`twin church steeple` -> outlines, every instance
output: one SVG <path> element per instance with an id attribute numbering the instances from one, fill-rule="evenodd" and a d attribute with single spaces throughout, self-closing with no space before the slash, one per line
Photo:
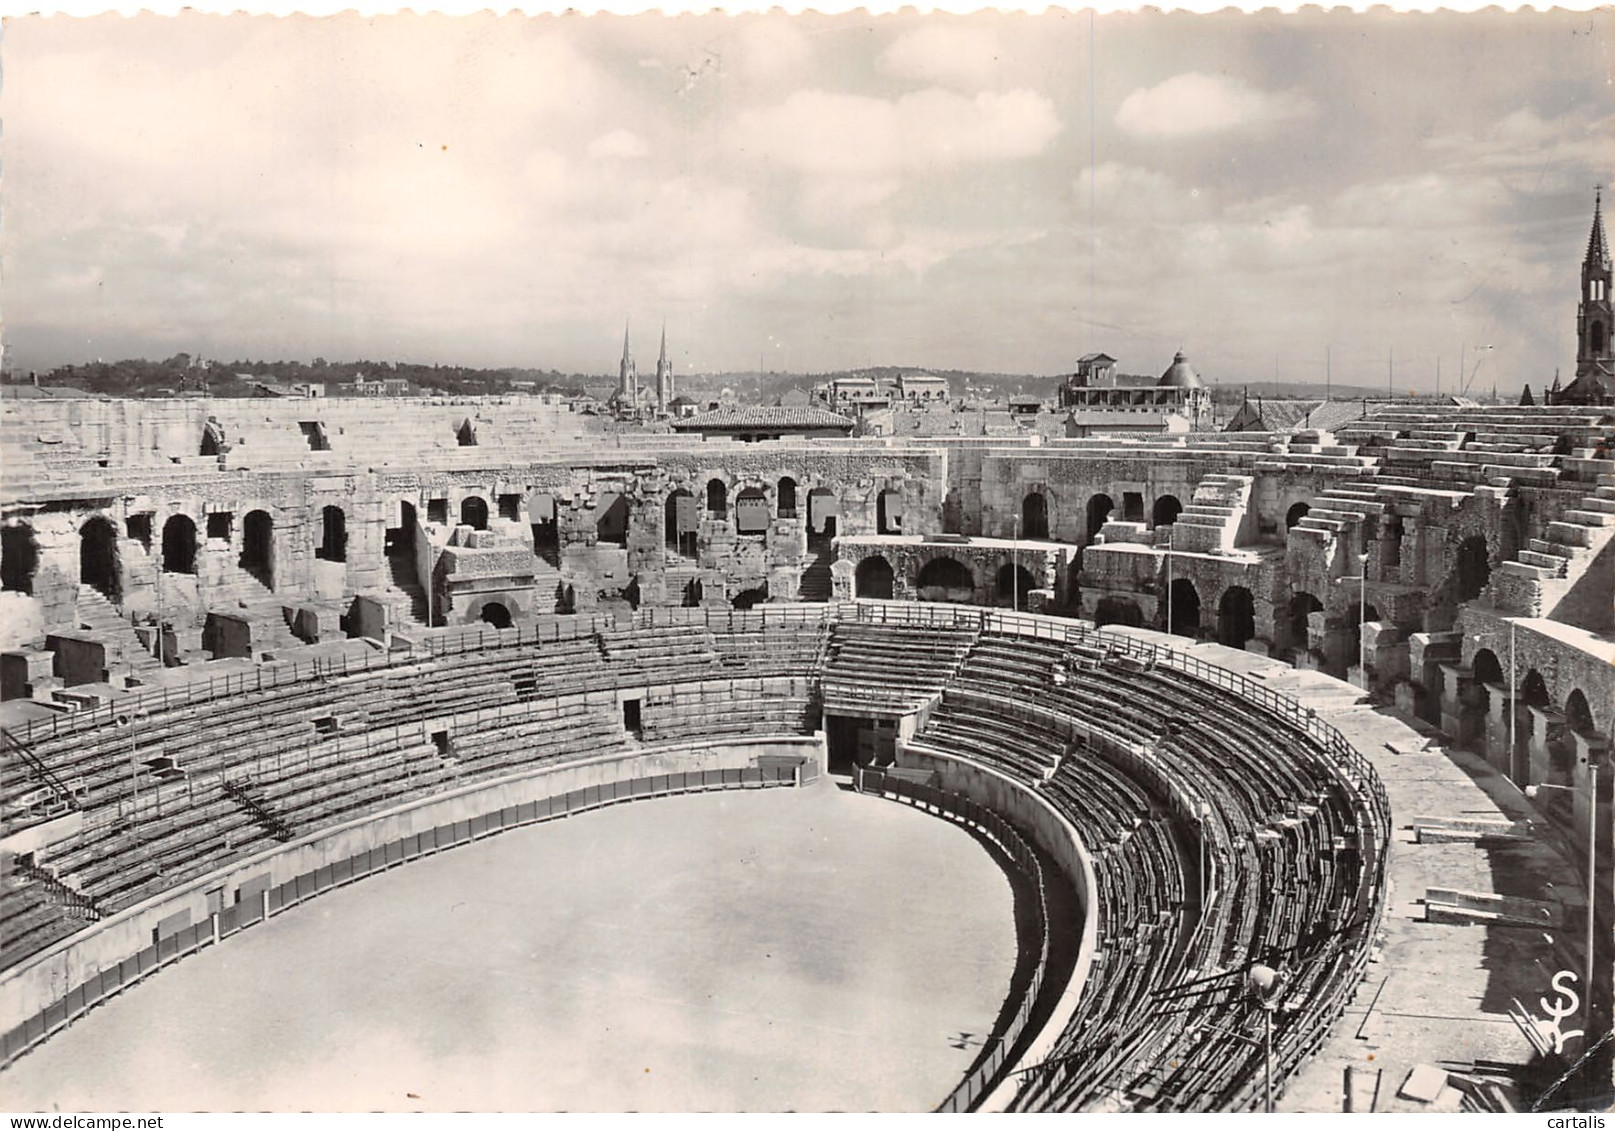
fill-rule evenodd
<path id="1" fill-rule="evenodd" d="M 636 368 L 631 349 L 631 326 L 626 322 L 622 356 L 619 368 L 619 385 L 614 399 L 620 412 L 635 413 L 653 408 L 657 415 L 664 415 L 674 397 L 672 367 L 667 355 L 666 326 L 663 322 L 660 350 L 655 372 L 654 405 L 642 404 Z"/>

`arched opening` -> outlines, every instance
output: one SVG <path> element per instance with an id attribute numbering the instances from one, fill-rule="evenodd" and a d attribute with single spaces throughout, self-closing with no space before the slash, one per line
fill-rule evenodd
<path id="1" fill-rule="evenodd" d="M 248 512 L 243 521 L 241 553 L 237 565 L 267 588 L 273 590 L 273 519 L 269 513 L 261 509 Z M 406 503 L 406 517 L 410 522 L 404 537 L 409 537 L 413 530 L 413 507 Z"/>
<path id="2" fill-rule="evenodd" d="M 883 535 L 897 535 L 903 533 L 903 494 L 899 491 L 889 489 L 879 492 L 876 502 L 877 533 Z"/>
<path id="3" fill-rule="evenodd" d="M 962 492 L 957 487 L 948 491 L 944 499 L 942 514 L 942 527 L 944 533 L 959 534 L 963 533 L 964 504 Z"/>
<path id="4" fill-rule="evenodd" d="M 187 515 L 175 514 L 164 523 L 162 539 L 162 568 L 164 572 L 191 574 L 196 572 L 196 560 L 197 541 L 195 524 Z"/>
<path id="5" fill-rule="evenodd" d="M 345 513 L 339 506 L 328 505 L 323 508 L 319 544 L 316 549 L 316 559 L 337 562 L 345 562 L 347 539 L 345 524 Z"/>
<path id="6" fill-rule="evenodd" d="M 103 517 L 97 516 L 88 520 L 81 528 L 79 534 L 79 552 L 80 582 L 93 588 L 112 601 L 117 602 L 121 596 L 117 531 L 112 522 Z"/>
<path id="7" fill-rule="evenodd" d="M 969 568 L 956 560 L 948 557 L 940 557 L 929 562 L 919 571 L 915 585 L 917 599 L 924 601 L 936 601 L 956 603 L 973 603 L 975 596 L 975 583 L 973 575 Z"/>
<path id="8" fill-rule="evenodd" d="M 1286 530 L 1295 527 L 1310 511 L 1310 505 L 1304 501 L 1293 504 L 1286 513 Z"/>
<path id="9" fill-rule="evenodd" d="M 732 600 L 732 607 L 737 610 L 747 610 L 768 600 L 768 589 L 766 583 L 760 586 L 744 590 L 736 594 Z"/>
<path id="10" fill-rule="evenodd" d="M 1100 493 L 1089 498 L 1086 509 L 1086 532 L 1090 542 L 1102 529 L 1114 508 L 1114 503 L 1108 494 Z"/>
<path id="11" fill-rule="evenodd" d="M 839 511 L 839 500 L 833 492 L 825 488 L 814 488 L 808 494 L 808 516 L 810 545 L 815 537 L 828 539 L 836 537 Z"/>
<path id="12" fill-rule="evenodd" d="M 706 496 L 707 510 L 710 517 L 720 519 L 727 517 L 727 487 L 723 480 L 713 479 L 708 482 L 706 489 Z"/>
<path id="13" fill-rule="evenodd" d="M 470 495 L 462 499 L 460 507 L 460 525 L 469 526 L 477 530 L 483 530 L 487 529 L 489 514 L 489 509 L 487 501 L 476 495 Z"/>
<path id="14" fill-rule="evenodd" d="M 1006 562 L 997 572 L 995 582 L 995 591 L 996 599 L 999 604 L 1016 608 L 1025 608 L 1030 591 L 1037 586 L 1032 574 L 1027 568 Z"/>
<path id="15" fill-rule="evenodd" d="M 560 568 L 560 545 L 556 503 L 554 497 L 547 493 L 535 493 L 530 496 L 528 502 L 528 518 L 532 533 L 534 554 L 553 567 Z"/>
<path id="16" fill-rule="evenodd" d="M 1023 498 L 1021 530 L 1022 536 L 1029 539 L 1044 540 L 1049 537 L 1049 527 L 1047 499 L 1043 493 L 1034 491 L 1029 493 Z"/>
<path id="17" fill-rule="evenodd" d="M 223 450 L 223 432 L 216 420 L 210 417 L 204 425 L 199 454 L 203 456 L 219 456 Z"/>
<path id="18" fill-rule="evenodd" d="M 600 497 L 596 505 L 596 530 L 598 543 L 615 545 L 626 548 L 628 533 L 630 508 L 626 497 L 608 493 Z"/>
<path id="19" fill-rule="evenodd" d="M 1533 668 L 1526 673 L 1520 688 L 1520 698 L 1523 705 L 1546 710 L 1551 707 L 1551 700 L 1544 678 L 1537 669 Z"/>
<path id="20" fill-rule="evenodd" d="M 1309 593 L 1299 592 L 1292 595 L 1289 606 L 1288 629 L 1288 644 L 1297 655 L 1309 650 L 1309 615 L 1325 610 L 1322 602 Z"/>
<path id="21" fill-rule="evenodd" d="M 1197 637 L 1200 623 L 1201 605 L 1197 589 L 1188 578 L 1176 578 L 1171 582 L 1167 614 L 1167 630 L 1171 635 Z"/>
<path id="22" fill-rule="evenodd" d="M 737 534 L 766 534 L 770 521 L 769 507 L 765 492 L 760 488 L 753 486 L 740 491 L 735 500 L 735 523 Z"/>
<path id="23" fill-rule="evenodd" d="M 704 594 L 704 587 L 699 577 L 691 580 L 684 586 L 682 598 L 683 607 L 692 608 L 701 606 Z"/>
<path id="24" fill-rule="evenodd" d="M 1156 498 L 1153 504 L 1151 520 L 1154 527 L 1158 528 L 1174 524 L 1183 507 L 1179 500 L 1173 495 L 1163 495 Z"/>
<path id="25" fill-rule="evenodd" d="M 1572 690 L 1566 700 L 1565 717 L 1568 729 L 1584 736 L 1593 736 L 1596 732 L 1596 725 L 1587 698 L 1579 688 Z"/>
<path id="26" fill-rule="evenodd" d="M 1218 613 L 1218 642 L 1229 647 L 1241 649 L 1255 636 L 1254 605 L 1253 597 L 1249 590 L 1242 586 L 1231 586 L 1225 590 L 1219 602 Z"/>
<path id="27" fill-rule="evenodd" d="M 797 517 L 797 488 L 796 481 L 789 476 L 780 478 L 777 485 L 777 517 L 784 519 L 793 519 Z"/>
<path id="28" fill-rule="evenodd" d="M 1482 721 L 1490 711 L 1493 689 L 1498 688 L 1506 696 L 1506 680 L 1500 663 L 1494 652 L 1488 649 L 1481 649 L 1475 654 L 1471 665 L 1477 702 Z"/>
<path id="29" fill-rule="evenodd" d="M 457 446 L 477 446 L 477 439 L 475 428 L 471 419 L 467 418 L 456 429 Z"/>
<path id="30" fill-rule="evenodd" d="M 483 604 L 479 612 L 479 620 L 497 629 L 509 629 L 513 623 L 510 611 L 502 602 L 491 601 Z"/>
<path id="31" fill-rule="evenodd" d="M 855 571 L 855 596 L 859 598 L 887 600 L 894 599 L 894 570 L 885 557 L 878 555 L 873 555 L 859 562 Z"/>
<path id="32" fill-rule="evenodd" d="M 1489 553 L 1485 537 L 1471 536 L 1460 543 L 1454 560 L 1452 588 L 1453 599 L 1460 604 L 1476 599 L 1488 583 L 1490 574 Z"/>
<path id="33" fill-rule="evenodd" d="M 697 539 L 699 519 L 696 500 L 688 490 L 677 489 L 669 495 L 664 506 L 664 539 L 666 547 L 682 557 L 692 559 L 697 558 Z"/>
<path id="34" fill-rule="evenodd" d="M 1475 680 L 1482 685 L 1507 686 L 1500 662 L 1494 653 L 1489 649 L 1481 649 L 1475 654 L 1472 665 Z"/>
<path id="35" fill-rule="evenodd" d="M 1129 627 L 1142 627 L 1144 618 L 1141 610 L 1136 601 L 1112 596 L 1107 596 L 1099 599 L 1095 606 L 1094 615 L 1095 624 L 1100 627 L 1113 624 Z"/>
<path id="36" fill-rule="evenodd" d="M 31 596 L 34 577 L 38 563 L 38 548 L 32 527 L 24 522 L 0 527 L 0 589 Z"/>

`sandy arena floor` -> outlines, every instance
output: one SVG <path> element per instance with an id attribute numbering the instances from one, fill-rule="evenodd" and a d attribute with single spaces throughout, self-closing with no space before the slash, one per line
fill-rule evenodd
<path id="1" fill-rule="evenodd" d="M 986 852 L 962 830 L 899 805 L 843 792 L 825 781 L 813 788 L 704 795 L 637 803 L 493 837 L 334 892 L 183 962 L 107 1004 L 0 1074 L 0 1106 L 13 1111 L 201 1110 L 923 1110 L 942 1099 L 967 1070 L 999 1008 L 1016 960 L 1011 886 Z M 955 1049 L 958 1033 L 977 1035 Z"/>

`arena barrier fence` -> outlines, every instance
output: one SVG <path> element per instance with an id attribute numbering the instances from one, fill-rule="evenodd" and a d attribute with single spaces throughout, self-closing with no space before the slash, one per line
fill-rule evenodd
<path id="1" fill-rule="evenodd" d="M 1339 732 L 1310 709 L 1256 681 L 1177 650 L 1129 635 L 1100 630 L 1084 622 L 961 605 L 859 601 L 851 609 L 851 619 L 868 623 L 959 629 L 1039 639 L 1136 661 L 1146 670 L 1157 664 L 1229 691 L 1304 733 L 1326 757 L 1326 764 L 1343 784 L 1356 809 L 1365 883 L 1359 887 L 1356 909 L 1365 941 L 1380 933 L 1387 896 L 1385 870 L 1390 841 L 1390 807 L 1384 785 L 1370 763 Z M 1357 946 L 1347 973 L 1332 980 L 1331 989 L 1302 1015 L 1291 1015 L 1275 1030 L 1273 1048 L 1275 1094 L 1329 1038 L 1332 1029 L 1366 977 L 1371 946 Z M 1254 1108 L 1261 1100 L 1264 1084 L 1259 1069 L 1236 1091 L 1235 1107 Z"/>
<path id="2" fill-rule="evenodd" d="M 1158 664 L 1231 692 L 1306 734 L 1326 755 L 1331 770 L 1347 785 L 1359 812 L 1359 842 L 1370 883 L 1360 892 L 1359 903 L 1370 939 L 1380 930 L 1385 900 L 1384 867 L 1390 836 L 1389 803 L 1381 780 L 1366 759 L 1316 713 L 1259 682 L 1173 649 L 1129 635 L 1101 630 L 1086 622 L 971 606 L 930 603 L 861 601 L 826 605 L 764 605 L 748 610 L 692 609 L 645 609 L 625 618 L 591 615 L 549 617 L 503 629 L 470 627 L 423 637 L 408 649 L 263 664 L 254 670 L 132 693 L 110 704 L 34 720 L 10 733 L 28 743 L 105 726 L 116 720 L 294 683 L 321 681 L 390 668 L 408 668 L 455 655 L 532 647 L 623 629 L 698 625 L 729 633 L 783 629 L 828 631 L 840 620 L 922 627 L 960 629 L 1045 640 L 1136 661 L 1146 668 Z M 1275 1035 L 1275 1085 L 1280 1085 L 1329 1036 L 1326 1025 L 1301 1026 L 1296 1019 Z M 1368 949 L 1365 945 L 1354 960 L 1353 978 L 1338 978 L 1329 1008 L 1339 1017 L 1366 971 Z M 642 685 L 643 680 L 602 671 L 599 689 Z M 46 1012 L 3 1037 L 0 1054 L 9 1061 L 14 1034 L 30 1025 L 43 1025 Z M 1253 1104 L 1261 1086 L 1253 1079 L 1242 1092 L 1242 1103 Z"/>
<path id="3" fill-rule="evenodd" d="M 979 1058 L 969 1073 L 935 1110 L 946 1113 L 968 1112 L 996 1083 L 1027 1026 L 1042 990 L 1051 947 L 1047 890 L 1042 865 L 1037 853 L 1005 818 L 962 795 L 947 790 L 886 775 L 879 770 L 856 766 L 855 788 L 909 804 L 920 810 L 971 827 L 992 841 L 1030 881 L 1036 893 L 1035 922 L 1038 956 L 1031 976 L 1012 1019 Z"/>
<path id="4" fill-rule="evenodd" d="M 160 936 L 150 946 L 98 972 L 28 1019 L 0 1036 L 0 1067 L 10 1063 L 99 1004 L 171 964 L 328 891 L 413 860 L 513 828 L 578 814 L 619 803 L 691 793 L 731 789 L 754 789 L 796 785 L 797 767 L 783 765 L 691 771 L 653 775 L 583 788 L 439 826 L 313 869 L 275 886 L 260 890 L 255 898 L 224 907 L 207 918 Z"/>

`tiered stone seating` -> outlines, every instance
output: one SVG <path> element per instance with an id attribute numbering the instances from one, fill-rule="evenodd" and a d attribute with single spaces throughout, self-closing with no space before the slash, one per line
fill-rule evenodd
<path id="1" fill-rule="evenodd" d="M 354 656 L 271 663 L 228 662 L 214 682 L 124 697 L 117 710 L 132 722 L 112 726 L 109 711 L 68 713 L 31 735 L 27 748 L 47 773 L 74 786 L 84 810 L 81 831 L 38 852 L 43 868 L 109 914 L 282 841 L 447 789 L 560 762 L 622 753 L 632 741 L 617 708 L 617 690 L 643 688 L 640 743 L 811 733 L 819 717 L 811 676 L 818 666 L 826 614 L 768 610 L 622 630 L 588 618 L 541 618 L 518 629 L 473 628 L 433 635 L 417 654 L 381 655 L 360 647 Z M 0 784 L 4 834 L 39 820 L 21 803 L 41 783 L 17 758 L 7 758 Z M 30 929 L 5 952 L 15 962 L 61 936 L 43 928 L 45 914 L 17 903 Z M 770 659 L 752 655 L 744 643 L 756 639 L 776 648 Z M 743 674 L 725 665 L 725 657 L 751 665 Z"/>
<path id="2" fill-rule="evenodd" d="M 0 873 L 0 922 L 6 926 L 0 938 L 0 969 L 75 932 L 92 919 L 88 913 L 67 908 L 49 898 L 43 884 L 19 877 L 12 861 L 8 859 Z"/>
<path id="3" fill-rule="evenodd" d="M 807 677 L 800 675 L 792 677 L 737 678 L 650 688 L 642 702 L 642 741 L 653 743 L 762 734 L 808 734 L 815 729 L 818 717 L 815 697 Z"/>
<path id="4" fill-rule="evenodd" d="M 974 631 L 844 621 L 837 624 L 830 640 L 829 653 L 822 675 L 825 710 L 894 715 L 908 714 L 939 694 L 944 683 L 952 676 L 975 640 Z"/>
<path id="5" fill-rule="evenodd" d="M 1162 664 L 1114 666 L 1092 657 L 1070 665 L 1064 643 L 984 634 L 914 743 L 982 762 L 1039 789 L 1073 822 L 1094 857 L 1100 925 L 1096 959 L 1076 1015 L 1050 1061 L 1056 1066 L 1031 1080 L 1015 1102 L 1020 1109 L 1079 1108 L 1115 1104 L 1138 1109 L 1204 1110 L 1225 1105 L 1259 1068 L 1248 1047 L 1215 1031 L 1239 1023 L 1242 965 L 1304 951 L 1317 956 L 1291 993 L 1298 1020 L 1320 1034 L 1338 1011 L 1365 939 L 1346 930 L 1371 894 L 1357 857 L 1353 786 L 1330 769 L 1326 755 L 1306 733 L 1234 695 Z M 1194 840 L 1203 838 L 1211 880 L 1206 893 L 1190 882 Z"/>

